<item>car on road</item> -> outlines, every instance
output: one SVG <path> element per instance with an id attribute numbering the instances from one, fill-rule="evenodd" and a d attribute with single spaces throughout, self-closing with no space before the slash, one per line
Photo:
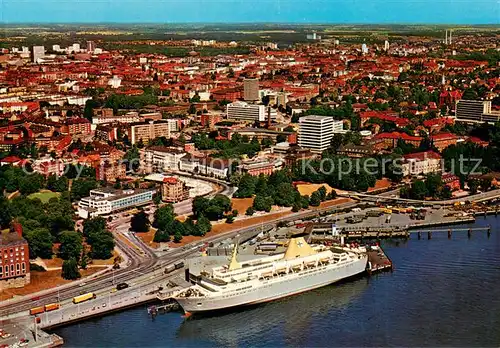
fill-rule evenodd
<path id="1" fill-rule="evenodd" d="M 130 286 L 126 283 L 120 283 L 116 286 L 116 290 L 122 290 L 127 288 Z"/>

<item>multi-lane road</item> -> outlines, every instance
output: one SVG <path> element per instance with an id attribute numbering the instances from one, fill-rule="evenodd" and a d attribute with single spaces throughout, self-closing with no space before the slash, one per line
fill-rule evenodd
<path id="1" fill-rule="evenodd" d="M 197 254 L 200 246 L 204 243 L 217 242 L 229 238 L 233 238 L 238 235 L 253 234 L 263 228 L 267 229 L 282 221 L 293 221 L 334 209 L 338 210 L 355 207 L 358 202 L 348 202 L 334 207 L 320 208 L 295 213 L 279 218 L 269 219 L 264 225 L 260 223 L 207 238 L 201 241 L 179 248 L 175 248 L 163 253 L 160 257 L 141 241 L 128 234 L 130 218 L 121 213 L 109 224 L 114 233 L 117 246 L 125 256 L 127 260 L 127 267 L 116 270 L 109 270 L 95 277 L 48 290 L 23 298 L 4 301 L 0 304 L 0 320 L 9 317 L 27 315 L 30 308 L 50 303 L 68 300 L 83 293 L 104 291 L 121 282 L 133 283 L 142 282 L 145 287 L 150 287 L 159 282 L 158 274 L 162 274 L 164 267 Z M 500 190 L 496 191 L 472 196 L 478 199 L 499 196 Z M 221 185 L 220 193 L 229 194 L 233 190 L 227 185 L 215 179 L 213 181 Z M 397 189 L 378 196 L 386 198 L 397 194 Z M 122 240 L 123 235 L 129 239 L 128 244 Z M 179 207 L 186 210 L 186 202 Z"/>

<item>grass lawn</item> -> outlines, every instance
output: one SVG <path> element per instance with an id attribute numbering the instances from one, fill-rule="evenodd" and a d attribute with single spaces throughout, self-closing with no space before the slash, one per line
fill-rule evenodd
<path id="1" fill-rule="evenodd" d="M 44 203 L 48 202 L 51 198 L 60 196 L 60 193 L 58 192 L 46 191 L 39 191 L 41 192 L 34 193 L 28 196 L 28 198 L 33 199 L 37 198 L 41 200 Z"/>

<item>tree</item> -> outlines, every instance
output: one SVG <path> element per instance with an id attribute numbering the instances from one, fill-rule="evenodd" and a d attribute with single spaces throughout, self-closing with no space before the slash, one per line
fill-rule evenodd
<path id="1" fill-rule="evenodd" d="M 326 188 L 323 186 L 322 186 L 316 191 L 319 193 L 321 201 L 322 201 L 326 200 L 327 192 Z"/>
<path id="2" fill-rule="evenodd" d="M 270 137 L 266 137 L 262 139 L 261 143 L 262 147 L 266 148 L 271 146 L 273 145 L 273 141 Z"/>
<path id="3" fill-rule="evenodd" d="M 105 260 L 111 258 L 113 254 L 113 250 L 115 246 L 114 238 L 112 234 L 108 230 L 104 230 L 97 235 L 93 235 L 91 242 L 92 249 L 91 254 L 92 259 L 100 259 Z"/>
<path id="4" fill-rule="evenodd" d="M 319 206 L 321 202 L 321 196 L 319 192 L 317 191 L 316 191 L 311 194 L 311 195 L 309 203 L 312 206 Z"/>
<path id="5" fill-rule="evenodd" d="M 83 247 L 82 244 L 82 238 L 80 233 L 72 231 L 64 231 L 59 234 L 59 242 L 61 243 L 59 247 L 59 257 L 65 260 L 76 259 L 74 260 L 80 259 Z"/>
<path id="6" fill-rule="evenodd" d="M 27 195 L 38 192 L 44 185 L 44 178 L 41 174 L 35 173 L 36 174 L 27 175 L 19 179 L 19 190 L 23 195 Z"/>
<path id="7" fill-rule="evenodd" d="M 11 207 L 8 200 L 2 195 L 0 195 L 0 228 L 6 228 L 10 225 L 12 218 L 12 214 Z"/>
<path id="8" fill-rule="evenodd" d="M 157 206 L 161 205 L 162 197 L 160 192 L 156 192 L 158 193 L 154 194 L 153 199 L 153 203 Z"/>
<path id="9" fill-rule="evenodd" d="M 210 200 L 204 197 L 198 196 L 193 199 L 192 206 L 192 210 L 195 217 L 197 218 L 201 215 L 206 211 L 210 204 Z"/>
<path id="10" fill-rule="evenodd" d="M 59 198 L 61 199 L 53 198 L 46 203 L 44 207 L 45 213 L 45 217 L 44 221 L 46 225 L 50 230 L 54 237 L 58 237 L 59 233 L 66 230 L 74 230 L 74 223 L 73 219 L 74 211 L 70 201 L 67 199 Z"/>
<path id="11" fill-rule="evenodd" d="M 279 143 L 286 142 L 287 140 L 287 136 L 284 134 L 278 134 L 276 138 L 276 142 Z"/>
<path id="12" fill-rule="evenodd" d="M 28 242 L 29 247 L 30 251 L 30 258 L 34 258 L 39 257 L 46 259 L 52 259 L 52 252 L 53 238 L 49 230 L 45 228 L 38 228 L 31 231 L 26 231 L 25 237 Z"/>
<path id="13" fill-rule="evenodd" d="M 426 178 L 425 182 L 427 193 L 426 195 L 430 197 L 436 197 L 443 186 L 441 175 L 437 174 L 428 174 Z"/>
<path id="14" fill-rule="evenodd" d="M 410 195 L 413 199 L 422 200 L 426 197 L 427 190 L 425 182 L 420 180 L 416 180 L 412 185 L 410 191 Z"/>
<path id="15" fill-rule="evenodd" d="M 272 208 L 273 201 L 272 197 L 258 194 L 257 196 L 256 194 L 253 204 L 253 208 L 257 211 L 263 211 L 270 212 Z"/>
<path id="16" fill-rule="evenodd" d="M 88 196 L 91 190 L 97 188 L 97 183 L 95 180 L 91 179 L 75 179 L 72 184 L 71 186 L 71 190 L 70 194 L 71 198 L 72 201 L 79 200 L 84 197 Z"/>
<path id="17" fill-rule="evenodd" d="M 274 192 L 273 199 L 274 197 L 274 204 L 281 206 L 289 207 L 292 206 L 295 200 L 295 189 L 291 183 L 283 182 L 279 184 L 278 184 Z"/>
<path id="18" fill-rule="evenodd" d="M 60 192 L 67 191 L 68 189 L 68 178 L 64 176 L 59 177 L 55 175 L 50 175 L 47 180 L 47 187 L 48 189 L 56 192 Z"/>
<path id="19" fill-rule="evenodd" d="M 93 259 L 109 259 L 112 255 L 113 250 L 115 246 L 114 238 L 111 232 L 106 229 L 106 221 L 101 217 L 95 217 L 97 218 L 88 219 L 84 221 L 83 228 L 83 232 L 88 244 L 91 245 L 91 252 L 90 254 Z"/>
<path id="20" fill-rule="evenodd" d="M 89 261 L 89 258 L 87 253 L 85 249 L 84 249 L 81 255 L 80 263 L 80 267 L 85 270 L 86 268 L 87 270 L 87 265 Z"/>
<path id="21" fill-rule="evenodd" d="M 331 141 L 331 145 L 332 149 L 336 151 L 343 143 L 343 139 L 344 139 L 342 134 L 338 133 L 337 133 L 335 134 L 334 134 Z"/>
<path id="22" fill-rule="evenodd" d="M 131 230 L 135 232 L 148 232 L 150 227 L 150 221 L 147 213 L 146 213 L 142 210 L 132 216 L 131 221 Z"/>
<path id="23" fill-rule="evenodd" d="M 477 180 L 473 179 L 468 181 L 468 185 L 470 193 L 471 194 L 476 194 L 478 190 L 479 184 Z"/>
<path id="24" fill-rule="evenodd" d="M 181 233 L 180 232 L 176 232 L 174 236 L 174 242 L 176 243 L 180 243 L 180 241 L 181 241 L 183 237 Z"/>
<path id="25" fill-rule="evenodd" d="M 188 114 L 192 115 L 196 114 L 196 112 L 197 110 L 195 105 L 194 104 L 190 104 L 188 111 Z"/>
<path id="26" fill-rule="evenodd" d="M 477 100 L 478 98 L 477 92 L 472 88 L 467 88 L 464 92 L 462 96 L 462 99 L 469 100 Z"/>
<path id="27" fill-rule="evenodd" d="M 255 212 L 255 208 L 254 210 L 253 206 L 249 206 L 251 207 L 248 207 L 245 214 L 248 216 L 252 216 Z"/>
<path id="28" fill-rule="evenodd" d="M 140 154 L 137 146 L 134 145 L 130 150 L 128 150 L 124 156 L 124 160 L 129 171 L 134 171 L 134 172 L 138 170 L 140 166 Z"/>
<path id="29" fill-rule="evenodd" d="M 231 224 L 234 222 L 234 217 L 231 215 L 230 215 L 226 217 L 226 223 Z"/>
<path id="30" fill-rule="evenodd" d="M 212 227 L 210 220 L 203 215 L 202 215 L 198 218 L 196 226 L 201 236 L 203 236 L 207 233 L 211 231 Z"/>
<path id="31" fill-rule="evenodd" d="M 240 179 L 238 185 L 238 190 L 235 192 L 234 197 L 237 198 L 249 198 L 256 193 L 255 192 L 257 182 L 257 178 L 248 174 L 244 174 Z"/>
<path id="32" fill-rule="evenodd" d="M 158 229 L 160 230 L 167 231 L 168 228 L 175 218 L 174 208 L 171 204 L 167 204 L 158 208 L 155 212 L 153 226 Z"/>
<path id="33" fill-rule="evenodd" d="M 169 242 L 170 240 L 170 235 L 168 232 L 168 231 L 158 229 L 155 234 L 154 238 L 154 242 Z"/>
<path id="34" fill-rule="evenodd" d="M 64 261 L 62 267 L 62 276 L 64 279 L 71 280 L 79 279 L 81 277 L 76 259 L 72 258 Z"/>

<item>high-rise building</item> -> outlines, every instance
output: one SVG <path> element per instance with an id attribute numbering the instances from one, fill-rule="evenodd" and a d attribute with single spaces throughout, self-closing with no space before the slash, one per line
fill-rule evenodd
<path id="1" fill-rule="evenodd" d="M 390 44 L 388 40 L 385 40 L 384 45 L 384 51 L 388 51 L 390 47 Z"/>
<path id="2" fill-rule="evenodd" d="M 368 54 L 368 45 L 367 47 L 366 43 L 363 43 L 361 48 L 363 56 L 364 54 Z"/>
<path id="3" fill-rule="evenodd" d="M 34 63 L 38 63 L 40 59 L 42 59 L 45 55 L 45 50 L 44 46 L 33 46 L 32 51 L 32 55 L 33 61 Z"/>
<path id="4" fill-rule="evenodd" d="M 492 111 L 491 101 L 472 100 L 459 100 L 456 104 L 456 111 L 455 113 L 457 121 L 460 121 L 476 123 L 480 123 L 484 122 L 495 123 L 500 121 L 500 112 L 496 112 Z"/>
<path id="5" fill-rule="evenodd" d="M 259 80 L 257 79 L 245 79 L 244 82 L 244 100 L 254 102 L 259 100 Z"/>
<path id="6" fill-rule="evenodd" d="M 227 117 L 228 119 L 250 121 L 257 121 L 262 122 L 267 121 L 268 113 L 265 105 L 250 104 L 243 102 L 238 101 L 238 102 L 231 103 L 226 106 Z M 271 120 L 275 120 L 277 115 L 275 110 L 271 110 Z"/>
<path id="7" fill-rule="evenodd" d="M 93 41 L 87 41 L 87 52 L 93 53 L 96 47 L 95 42 Z"/>
<path id="8" fill-rule="evenodd" d="M 328 116 L 320 116 L 312 115 L 299 118 L 299 129 L 298 146 L 311 149 L 314 152 L 322 152 L 330 147 L 333 134 L 333 118 Z"/>

